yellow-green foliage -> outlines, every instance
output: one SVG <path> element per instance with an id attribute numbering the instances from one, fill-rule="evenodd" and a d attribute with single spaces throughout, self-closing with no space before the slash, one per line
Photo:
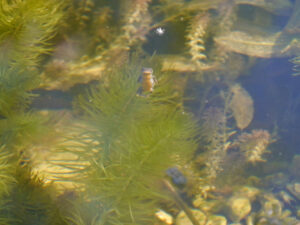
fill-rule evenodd
<path id="1" fill-rule="evenodd" d="M 34 224 L 39 225 L 62 225 L 66 224 L 60 216 L 58 207 L 53 199 L 53 189 L 49 186 L 44 185 L 42 180 L 41 180 L 36 176 L 33 175 L 29 168 L 17 166 L 14 171 L 15 181 L 11 187 L 10 194 L 0 199 L 0 225 L 30 225 Z"/>
<path id="2" fill-rule="evenodd" d="M 32 177 L 30 171 L 20 166 L 24 161 L 26 148 L 33 139 L 36 134 L 40 133 L 42 120 L 33 113 L 26 111 L 33 95 L 30 91 L 37 87 L 38 83 L 38 74 L 37 69 L 39 61 L 41 55 L 47 53 L 50 49 L 49 41 L 55 33 L 55 28 L 62 16 L 62 5 L 59 1 L 33 0 L 4 0 L 0 2 L 0 181 L 0 224 L 60 224 L 56 223 L 48 222 L 53 210 L 48 210 L 51 204 L 50 198 L 50 194 L 46 193 L 41 181 L 36 178 Z"/>
<path id="3" fill-rule="evenodd" d="M 0 64 L 1 71 L 0 69 L 0 116 L 5 118 L 24 110 L 28 105 L 31 101 L 33 94 L 28 91 L 33 89 L 37 84 L 37 77 L 32 74 L 28 72 L 21 72 L 17 69 L 3 69 Z"/>
<path id="4" fill-rule="evenodd" d="M 0 123 L 1 145 L 7 145 L 10 138 L 20 137 L 22 133 L 29 133 L 35 125 L 30 125 L 31 121 L 36 124 L 37 120 L 31 115 L 25 115 L 25 110 L 33 96 L 30 91 L 38 85 L 38 78 L 36 69 L 41 55 L 49 51 L 50 47 L 48 42 L 53 36 L 55 32 L 55 28 L 62 16 L 62 4 L 57 1 L 35 0 L 3 0 L 0 4 L 0 116 L 1 118 Z M 28 129 L 20 134 L 20 129 Z"/>
<path id="5" fill-rule="evenodd" d="M 83 169 L 74 168 L 74 172 L 78 172 L 75 180 L 85 184 L 89 200 L 97 200 L 101 205 L 101 211 L 95 215 L 94 224 L 153 224 L 153 217 L 158 201 L 162 196 L 160 192 L 160 181 L 165 175 L 165 170 L 176 163 L 179 158 L 183 163 L 195 151 L 196 145 L 195 137 L 196 133 L 195 123 L 189 114 L 178 107 L 177 96 L 172 90 L 170 75 L 163 74 L 158 77 L 158 84 L 152 94 L 146 96 L 137 94 L 140 87 L 138 80 L 141 70 L 140 66 L 122 68 L 109 75 L 105 81 L 98 86 L 93 88 L 87 96 L 81 96 L 77 102 L 78 109 L 83 112 L 86 123 L 88 123 L 90 128 L 82 131 L 82 140 L 73 140 L 78 142 L 78 146 L 63 150 L 77 154 L 82 162 L 88 162 L 88 166 Z M 155 73 L 159 71 L 154 68 Z"/>
<path id="6" fill-rule="evenodd" d="M 30 123 L 36 124 L 37 120 L 31 115 L 25 115 L 24 111 L 30 102 L 32 95 L 29 91 L 36 87 L 38 78 L 34 67 L 37 65 L 40 55 L 47 52 L 50 46 L 46 43 L 54 34 L 54 29 L 62 15 L 60 8 L 61 4 L 56 1 L 32 0 L 25 1 L 21 0 L 9 1 L 3 0 L 0 5 L 0 115 L 2 118 L 0 122 L 1 145 L 6 144 L 12 139 L 21 137 L 25 133 L 29 134 L 32 129 L 29 129 L 36 125 L 30 125 Z M 24 133 L 19 131 L 26 128 Z"/>
<path id="7" fill-rule="evenodd" d="M 39 136 L 45 133 L 47 129 L 41 125 L 45 122 L 45 119 L 31 112 L 27 112 L 25 113 L 13 114 L 5 119 L 2 119 L 0 123 L 0 142 L 4 145 L 9 148 L 13 148 L 13 146 L 20 147 L 24 149 L 29 145 L 33 144 L 34 140 L 37 140 Z"/>
<path id="8" fill-rule="evenodd" d="M 5 195 L 7 195 L 10 191 L 11 186 L 14 182 L 15 184 L 15 178 L 13 177 L 14 169 L 14 164 L 12 163 L 10 163 L 12 155 L 8 152 L 6 147 L 4 146 L 3 145 L 0 149 L 0 199 Z"/>
<path id="9" fill-rule="evenodd" d="M 61 5 L 60 1 L 52 0 L 53 1 L 37 0 L 2 0 L 0 6 L 0 27 L 1 59 L 1 64 L 9 66 L 12 64 L 22 66 L 35 66 L 38 61 L 40 55 L 49 51 L 50 47 L 47 42 L 52 38 L 55 30 L 55 28 L 62 16 Z"/>
<path id="10" fill-rule="evenodd" d="M 27 92 L 38 86 L 38 78 L 36 68 L 40 59 L 41 54 L 49 53 L 50 47 L 48 41 L 52 38 L 55 33 L 55 29 L 62 16 L 62 4 L 58 1 L 34 0 L 3 0 L 0 4 L 0 115 L 6 117 L 10 114 L 23 109 L 29 102 L 32 95 Z"/>

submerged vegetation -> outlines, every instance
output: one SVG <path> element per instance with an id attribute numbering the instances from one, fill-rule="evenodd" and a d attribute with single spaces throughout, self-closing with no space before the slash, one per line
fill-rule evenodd
<path id="1" fill-rule="evenodd" d="M 31 170 L 24 165 L 27 159 L 27 150 L 39 137 L 43 128 L 43 119 L 37 116 L 35 112 L 30 112 L 28 109 L 31 100 L 34 96 L 31 92 L 33 89 L 38 87 L 38 68 L 41 54 L 49 52 L 50 47 L 47 41 L 52 38 L 55 32 L 57 24 L 62 17 L 62 5 L 56 1 L 21 1 L 23 0 L 9 1 L 1 1 L 0 14 L 0 28 L 1 32 L 0 41 L 1 45 L 0 62 L 0 118 L 1 179 L 0 224 L 31 224 L 35 223 L 44 224 L 54 224 L 50 217 L 55 210 L 50 209 L 51 205 L 50 197 L 39 178 L 31 174 Z"/>
<path id="2" fill-rule="evenodd" d="M 89 199 L 97 199 L 101 207 L 101 212 L 95 215 L 95 220 L 100 224 L 151 224 L 155 210 L 158 206 L 157 202 L 163 198 L 161 187 L 167 168 L 187 161 L 196 148 L 195 138 L 196 134 L 196 128 L 190 114 L 177 107 L 178 103 L 174 99 L 170 84 L 171 80 L 162 75 L 158 77 L 159 83 L 151 95 L 147 97 L 136 94 L 140 86 L 137 82 L 142 67 L 132 67 L 108 74 L 105 82 L 99 86 L 92 88 L 90 94 L 85 97 L 80 97 L 77 104 L 79 109 L 83 113 L 90 128 L 81 135 L 85 137 L 75 150 L 71 147 L 66 150 L 78 156 L 78 161 L 88 162 L 84 168 L 74 167 L 74 173 L 79 173 L 74 180 L 85 184 Z"/>
<path id="3" fill-rule="evenodd" d="M 296 117 L 299 107 L 299 94 L 282 92 L 276 96 L 283 105 L 280 110 L 268 103 L 267 122 L 261 120 L 260 101 L 263 97 L 254 87 L 266 84 L 265 68 L 279 57 L 288 64 L 289 69 L 274 71 L 274 78 L 280 73 L 299 75 L 299 29 L 300 1 L 278 0 L 273 5 L 267 1 L 245 0 L 224 1 L 146 0 L 82 0 L 49 1 L 43 0 L 2 0 L 0 4 L 0 224 L 67 224 L 76 225 L 153 224 L 157 225 L 170 224 L 225 224 L 233 222 L 249 225 L 258 224 L 299 224 L 300 204 L 299 156 L 290 150 L 283 152 L 282 148 L 293 149 L 282 140 L 281 135 L 286 134 L 288 124 L 299 122 Z M 71 98 L 55 97 L 57 93 Z M 271 91 L 275 94 L 274 87 L 268 83 Z"/>

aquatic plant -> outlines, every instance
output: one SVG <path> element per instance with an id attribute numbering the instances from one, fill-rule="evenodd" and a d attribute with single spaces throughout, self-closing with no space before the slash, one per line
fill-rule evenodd
<path id="1" fill-rule="evenodd" d="M 271 136 L 267 130 L 254 129 L 251 133 L 241 131 L 246 128 L 252 122 L 254 110 L 253 100 L 246 90 L 239 83 L 232 83 L 227 85 L 220 90 L 214 87 L 206 94 L 207 103 L 201 108 L 200 133 L 200 141 L 202 151 L 197 153 L 197 158 L 194 163 L 196 170 L 195 174 L 198 174 L 202 177 L 198 181 L 199 190 L 192 190 L 197 194 L 205 198 L 209 196 L 209 192 L 214 190 L 214 185 L 218 186 L 229 182 L 242 182 L 243 171 L 248 163 L 254 165 L 258 162 L 266 162 L 262 157 L 268 151 L 267 147 L 272 141 Z M 241 135 L 237 135 L 240 131 Z"/>
<path id="2" fill-rule="evenodd" d="M 176 164 L 185 164 L 196 149 L 197 124 L 184 106 L 183 94 L 186 90 L 185 81 L 196 79 L 187 73 L 176 74 L 159 73 L 162 69 L 201 75 L 202 87 L 209 89 L 225 85 L 225 89 L 212 98 L 201 97 L 200 126 L 201 153 L 198 160 L 206 169 L 194 173 L 201 182 L 192 184 L 205 198 L 219 174 L 224 170 L 229 151 L 240 153 L 238 161 L 253 163 L 264 160 L 262 157 L 271 141 L 268 131 L 255 129 L 250 132 L 242 132 L 252 122 L 254 109 L 252 98 L 242 85 L 232 82 L 242 73 L 246 73 L 251 58 L 293 57 L 295 73 L 299 72 L 299 50 L 298 23 L 299 0 L 294 2 L 278 0 L 276 4 L 270 4 L 266 1 L 239 0 L 231 1 L 183 1 L 161 0 L 95 1 L 91 0 L 79 1 L 73 0 L 67 1 L 68 7 L 59 1 L 31 0 L 5 0 L 0 3 L 0 214 L 0 223 L 7 224 L 109 224 L 151 224 L 156 209 L 162 199 L 169 199 L 164 190 L 163 180 L 167 168 Z M 96 79 L 100 84 L 93 85 L 86 95 L 79 96 L 74 104 L 76 119 L 74 127 L 55 133 L 58 137 L 62 132 L 66 136 L 59 150 L 61 157 L 51 158 L 53 165 L 64 169 L 54 171 L 55 180 L 72 182 L 78 190 L 61 195 L 60 203 L 54 202 L 51 190 L 45 184 L 50 178 L 43 180 L 41 174 L 35 174 L 31 162 L 35 148 L 28 150 L 42 134 L 44 121 L 29 106 L 35 96 L 31 91 L 37 88 L 66 91 L 79 83 L 87 84 Z M 145 62 L 136 61 L 129 63 L 129 55 L 133 52 L 138 52 L 141 58 L 148 54 L 142 43 L 152 43 L 152 36 L 157 28 L 165 29 L 167 35 L 173 35 L 174 26 L 182 31 L 182 50 L 171 57 L 162 54 L 159 58 L 165 68 L 153 67 L 158 83 L 152 93 L 144 92 L 138 80 L 143 66 L 153 66 Z M 260 21 L 260 12 L 267 12 L 269 18 L 284 16 L 288 21 L 286 27 L 273 32 L 267 29 L 261 33 L 242 25 L 247 18 L 239 11 L 242 7 L 255 9 L 254 21 Z M 41 65 L 42 56 L 50 53 L 53 48 L 53 53 L 45 59 L 45 66 Z M 292 17 L 288 16 L 293 4 L 295 8 Z M 237 132 L 241 132 L 240 136 L 233 136 Z M 57 216 L 58 210 L 64 218 Z M 62 203 L 62 208 L 54 205 Z M 186 165 L 179 168 L 192 168 Z M 50 145 L 55 145 L 47 139 Z"/>
<path id="3" fill-rule="evenodd" d="M 62 16 L 61 8 L 62 4 L 57 1 L 47 2 L 42 0 L 38 1 L 28 0 L 30 1 L 17 0 L 11 1 L 3 0 L 1 4 L 0 28 L 1 34 L 0 40 L 1 44 L 1 64 L 3 68 L 12 66 L 20 68 L 22 66 L 27 66 L 29 67 L 36 66 L 39 60 L 40 55 L 44 53 L 49 52 L 50 48 L 47 42 L 52 38 L 55 33 L 55 29 Z"/>
<path id="4" fill-rule="evenodd" d="M 0 204 L 1 202 L 0 213 L 0 224 L 20 225 L 43 224 L 54 225 L 52 224 L 62 225 L 66 224 L 60 214 L 59 209 L 53 197 L 55 189 L 49 185 L 45 185 L 41 179 L 37 176 L 32 173 L 29 167 L 16 166 L 15 171 L 14 178 L 15 180 L 12 185 L 8 195 L 1 197 Z"/>
<path id="5" fill-rule="evenodd" d="M 160 74 L 158 69 L 154 68 L 154 72 L 158 79 L 158 84 L 150 95 L 146 96 L 137 93 L 141 85 L 137 82 L 141 72 L 141 66 L 133 64 L 122 68 L 108 75 L 102 83 L 91 89 L 88 95 L 80 96 L 76 103 L 78 110 L 82 113 L 84 118 L 83 123 L 89 125 L 82 131 L 81 139 L 72 139 L 72 146 L 61 148 L 62 152 L 69 152 L 78 156 L 77 163 L 68 164 L 68 159 L 62 160 L 60 164 L 69 168 L 77 175 L 68 177 L 66 173 L 61 179 L 82 183 L 87 191 L 87 197 L 91 200 L 97 200 L 101 206 L 101 210 L 94 218 L 95 224 L 151 224 L 158 201 L 167 197 L 162 194 L 162 179 L 164 178 L 166 169 L 177 162 L 182 163 L 189 158 L 196 147 L 196 128 L 190 114 L 178 106 L 178 95 L 172 91 L 172 86 L 170 75 Z M 87 166 L 75 166 L 85 164 Z"/>
<path id="6" fill-rule="evenodd" d="M 62 4 L 57 1 L 46 2 L 42 0 L 38 1 L 28 0 L 30 1 L 17 0 L 9 1 L 5 0 L 0 2 L 0 113 L 0 158 L 1 172 L 0 199 L 0 224 L 48 224 L 45 220 L 41 220 L 37 219 L 39 210 L 44 211 L 44 206 L 47 207 L 51 204 L 49 201 L 50 197 L 42 186 L 42 182 L 31 174 L 26 151 L 28 147 L 32 145 L 43 129 L 42 125 L 44 121 L 34 113 L 28 111 L 28 107 L 34 95 L 30 92 L 38 86 L 39 79 L 37 70 L 40 61 L 43 54 L 49 53 L 50 49 L 49 41 L 53 38 L 57 24 L 62 17 Z M 36 185 L 40 187 L 38 192 L 32 187 Z M 50 215 L 51 210 L 44 214 Z M 24 164 L 28 164 L 26 169 Z M 48 222 L 49 225 L 54 223 Z"/>
<path id="7" fill-rule="evenodd" d="M 85 32 L 92 32 L 91 37 L 81 37 L 80 42 L 72 39 L 72 37 L 65 40 L 61 45 L 66 46 L 70 45 L 67 49 L 72 52 L 79 47 L 83 48 L 79 43 L 84 43 L 88 42 L 93 43 L 91 50 L 85 49 L 81 51 L 78 57 L 74 59 L 70 57 L 54 57 L 57 55 L 59 56 L 66 49 L 57 47 L 57 54 L 54 54 L 53 61 L 48 64 L 45 71 L 41 75 L 43 81 L 40 87 L 47 89 L 57 89 L 68 90 L 77 83 L 88 83 L 94 80 L 98 80 L 108 72 L 116 65 L 122 65 L 128 57 L 130 50 L 140 51 L 142 43 L 146 42 L 146 36 L 151 28 L 151 17 L 149 10 L 151 0 L 134 0 L 120 3 L 122 9 L 115 9 L 107 5 L 101 5 L 97 14 L 93 16 L 94 20 L 90 22 L 91 26 L 96 26 L 94 30 Z M 114 24 L 107 18 L 113 9 L 121 11 L 119 21 Z M 99 42 L 99 36 L 108 38 L 103 42 Z M 96 31 L 99 29 L 105 33 L 98 34 Z M 48 72 L 50 71 L 56 71 L 56 76 Z M 63 68 L 63 70 L 57 70 L 57 68 Z M 104 23 L 98 26 L 101 21 Z M 110 27 L 110 30 L 104 28 Z M 118 34 L 116 30 L 120 32 Z M 74 44 L 69 44 L 73 42 Z"/>
<path id="8" fill-rule="evenodd" d="M 61 10 L 61 4 L 57 2 L 30 1 L 15 0 L 17 1 L 2 1 L 0 9 L 0 29 L 1 33 L 0 40 L 0 47 L 1 51 L 0 56 L 1 61 L 0 66 L 0 114 L 3 118 L 1 121 L 1 132 L 4 132 L 5 125 L 8 121 L 12 121 L 13 116 L 15 122 L 20 120 L 26 108 L 29 104 L 33 95 L 30 91 L 38 86 L 38 74 L 36 70 L 41 54 L 49 52 L 50 47 L 47 43 L 53 36 L 57 24 L 62 15 Z M 25 119 L 29 121 L 29 116 Z"/>
<path id="9" fill-rule="evenodd" d="M 258 130 L 252 130 L 252 132 L 251 133 L 243 132 L 232 145 L 232 147 L 238 147 L 242 153 L 245 157 L 246 161 L 254 164 L 257 162 L 262 161 L 260 162 L 265 162 L 266 160 L 262 158 L 262 155 L 268 152 L 267 147 L 271 142 L 271 137 L 268 131 L 264 130 L 260 130 L 256 129 Z"/>
<path id="10" fill-rule="evenodd" d="M 15 182 L 15 178 L 13 177 L 14 171 L 14 164 L 10 163 L 11 157 L 11 153 L 8 152 L 6 148 L 5 150 L 5 146 L 2 146 L 0 150 L 0 174 L 1 179 L 0 182 L 0 199 L 4 196 L 8 194 L 10 191 L 11 185 Z"/>
<path id="11" fill-rule="evenodd" d="M 161 60 L 164 65 L 163 70 L 174 70 L 180 72 L 197 72 L 202 77 L 206 70 L 210 73 L 204 74 L 208 76 L 213 72 L 227 77 L 239 66 L 238 70 L 235 74 L 236 79 L 247 67 L 247 60 L 252 61 L 257 58 L 283 57 L 287 56 L 295 57 L 299 52 L 298 24 L 297 26 L 299 4 L 278 0 L 274 6 L 265 1 L 238 0 L 234 1 L 172 1 L 166 0 L 158 1 L 142 0 L 114 1 L 114 4 L 106 1 L 96 1 L 89 0 L 80 2 L 70 1 L 70 6 L 66 11 L 66 17 L 69 23 L 63 23 L 60 30 L 56 48 L 53 55 L 48 61 L 41 75 L 42 79 L 41 88 L 51 90 L 55 89 L 68 90 L 78 83 L 88 83 L 94 80 L 98 80 L 117 63 L 121 65 L 126 59 L 130 51 L 134 50 L 145 53 L 147 49 L 142 44 L 152 46 L 152 39 L 157 29 L 166 29 L 166 35 L 175 35 L 172 30 L 180 30 L 180 39 L 187 48 L 174 49 L 173 45 L 166 50 L 166 52 L 181 51 L 171 55 L 162 55 Z M 283 16 L 287 18 L 286 27 L 279 27 L 275 22 Z M 236 63 L 237 56 L 245 62 Z M 269 23 L 262 19 L 264 14 L 268 18 Z M 293 6 L 295 9 L 290 16 Z M 251 20 L 246 15 L 250 14 Z M 228 70 L 228 64 L 232 68 Z M 257 29 L 252 28 L 257 25 Z"/>
<path id="12" fill-rule="evenodd" d="M 199 67 L 200 70 L 201 66 L 201 63 L 202 65 L 207 58 L 207 57 L 204 52 L 205 52 L 204 37 L 205 36 L 207 27 L 210 19 L 208 14 L 205 14 L 201 13 L 199 14 L 193 18 L 193 20 L 191 24 L 190 31 L 187 36 L 188 42 L 187 44 L 189 48 L 189 52 L 192 57 L 192 61 Z"/>
<path id="13" fill-rule="evenodd" d="M 219 173 L 223 170 L 222 165 L 223 161 L 226 157 L 227 151 L 231 144 L 230 137 L 236 132 L 231 128 L 229 127 L 228 122 L 229 109 L 226 109 L 210 107 L 204 112 L 203 117 L 203 121 L 201 133 L 203 134 L 202 140 L 206 147 L 206 154 L 202 157 L 205 162 L 206 167 L 206 171 L 205 173 L 208 179 L 212 181 L 216 178 Z"/>

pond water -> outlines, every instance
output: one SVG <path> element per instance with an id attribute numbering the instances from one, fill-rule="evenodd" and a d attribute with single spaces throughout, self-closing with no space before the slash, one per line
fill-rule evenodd
<path id="1" fill-rule="evenodd" d="M 112 225 L 116 224 L 223 225 L 300 225 L 300 91 L 300 0 L 67 0 L 63 1 L 29 0 L 3 0 L 0 4 L 0 161 L 0 224 L 97 224 Z"/>

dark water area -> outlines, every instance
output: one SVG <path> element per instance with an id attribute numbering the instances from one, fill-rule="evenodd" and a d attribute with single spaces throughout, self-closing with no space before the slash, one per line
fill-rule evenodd
<path id="1" fill-rule="evenodd" d="M 278 126 L 279 130 L 279 142 L 284 143 L 282 147 L 282 151 L 285 155 L 289 154 L 289 158 L 299 153 L 300 140 L 296 137 L 300 130 L 300 120 L 299 115 L 300 111 L 299 98 L 300 94 L 299 89 L 300 81 L 299 77 L 290 75 L 293 73 L 291 68 L 291 64 L 287 58 L 279 59 L 261 60 L 252 68 L 246 76 L 241 77 L 240 81 L 249 92 L 253 98 L 255 107 L 254 119 L 250 126 L 251 127 L 260 127 L 271 130 Z"/>
<path id="2" fill-rule="evenodd" d="M 39 96 L 38 97 L 34 99 L 30 107 L 36 109 L 43 109 L 47 110 L 51 109 L 52 110 L 67 109 L 71 109 L 72 107 L 72 101 L 73 97 L 72 97 L 71 93 L 67 93 L 60 91 L 50 91 L 40 90 L 36 90 L 32 93 Z"/>

